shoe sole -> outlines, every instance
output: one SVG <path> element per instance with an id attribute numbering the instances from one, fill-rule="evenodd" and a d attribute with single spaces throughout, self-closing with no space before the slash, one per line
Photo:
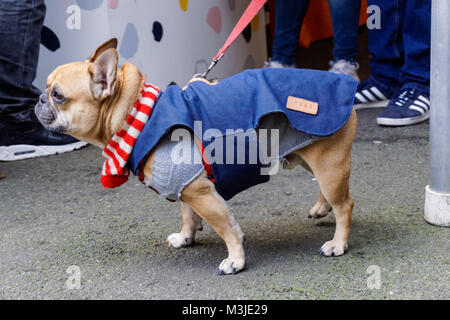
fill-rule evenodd
<path id="1" fill-rule="evenodd" d="M 425 114 L 420 116 L 411 118 L 398 119 L 386 118 L 377 118 L 377 124 L 381 126 L 404 126 L 416 124 L 420 123 L 429 119 L 431 115 L 427 114 Z"/>
<path id="2" fill-rule="evenodd" d="M 88 143 L 81 141 L 74 143 L 65 145 L 53 146 L 45 146 L 23 145 L 17 145 L 5 147 L 0 147 L 0 161 L 8 162 L 22 160 L 39 157 L 47 156 L 64 153 L 80 149 L 89 144 Z"/>
<path id="3" fill-rule="evenodd" d="M 389 101 L 390 100 L 383 100 L 385 101 L 380 101 L 368 103 L 356 104 L 354 105 L 354 109 L 357 110 L 367 109 L 376 108 L 386 107 L 388 105 Z"/>

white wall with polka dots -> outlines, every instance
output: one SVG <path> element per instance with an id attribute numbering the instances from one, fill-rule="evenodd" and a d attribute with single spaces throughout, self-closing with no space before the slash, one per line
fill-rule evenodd
<path id="1" fill-rule="evenodd" d="M 194 74 L 203 72 L 219 49 L 224 43 L 251 0 L 46 0 L 47 13 L 42 34 L 42 41 L 38 70 L 35 85 L 44 90 L 47 76 L 57 66 L 74 61 L 81 61 L 87 58 L 97 46 L 112 37 L 117 37 L 119 41 L 120 64 L 127 62 L 135 63 L 147 76 L 147 80 L 163 89 L 173 82 L 183 87 Z M 262 10 L 231 47 L 224 58 L 210 75 L 221 79 L 240 72 L 245 69 L 262 67 L 267 57 L 264 13 Z"/>

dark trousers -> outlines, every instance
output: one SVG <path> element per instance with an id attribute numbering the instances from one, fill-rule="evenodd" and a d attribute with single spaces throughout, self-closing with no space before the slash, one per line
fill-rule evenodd
<path id="1" fill-rule="evenodd" d="M 368 5 L 378 5 L 381 10 L 381 29 L 375 29 L 369 30 L 369 48 L 373 58 L 370 63 L 373 79 L 382 85 L 390 87 L 414 88 L 429 93 L 430 75 L 431 18 L 431 0 L 368 0 Z"/>
<path id="2" fill-rule="evenodd" d="M 0 0 L 0 119 L 15 123 L 26 123 L 31 121 L 31 114 L 41 92 L 32 84 L 35 78 L 39 55 L 41 31 L 46 11 L 44 0 Z"/>
<path id="3" fill-rule="evenodd" d="M 308 9 L 310 0 L 276 0 L 276 6 L 275 33 L 274 38 L 272 59 L 286 64 L 294 64 L 300 33 L 304 18 Z M 333 21 L 334 41 L 333 57 L 335 61 L 343 59 L 351 61 L 356 59 L 358 52 L 358 25 L 361 7 L 361 0 L 329 0 L 330 13 Z"/>

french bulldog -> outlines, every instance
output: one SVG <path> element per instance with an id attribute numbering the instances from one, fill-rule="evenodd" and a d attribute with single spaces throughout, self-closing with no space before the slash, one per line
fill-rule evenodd
<path id="1" fill-rule="evenodd" d="M 116 133 L 120 130 L 141 93 L 146 78 L 137 67 L 127 62 L 118 70 L 117 39 L 112 39 L 99 47 L 86 61 L 67 64 L 56 68 L 48 77 L 47 88 L 40 98 L 35 110 L 36 114 L 43 125 L 49 130 L 70 135 L 104 149 Z M 347 122 L 332 135 L 316 141 L 306 147 L 295 150 L 284 158 L 289 162 L 284 168 L 291 169 L 299 165 L 314 174 L 320 187 L 320 192 L 316 203 L 309 212 L 309 217 L 317 219 L 327 216 L 330 211 L 334 213 L 336 220 L 336 227 L 333 239 L 325 243 L 320 250 L 320 254 L 327 257 L 343 255 L 346 251 L 352 216 L 354 201 L 349 191 L 349 181 L 351 169 L 351 151 L 357 127 L 356 112 L 352 110 Z M 202 229 L 202 220 L 206 221 L 226 243 L 229 256 L 219 264 L 219 275 L 235 274 L 245 268 L 244 234 L 211 180 L 206 171 L 184 187 L 181 193 L 181 213 L 183 224 L 180 232 L 171 235 L 167 238 L 170 248 L 182 248 L 192 244 L 198 231 Z M 145 159 L 141 170 L 146 179 L 151 179 L 155 156 L 161 144 L 158 144 Z"/>

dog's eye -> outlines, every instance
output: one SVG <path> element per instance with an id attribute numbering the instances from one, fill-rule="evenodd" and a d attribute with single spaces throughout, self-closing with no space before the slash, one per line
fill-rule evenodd
<path id="1" fill-rule="evenodd" d="M 58 102 L 62 102 L 65 98 L 64 99 L 64 95 L 63 95 L 59 92 L 57 90 L 53 90 L 52 95 L 54 99 Z"/>

